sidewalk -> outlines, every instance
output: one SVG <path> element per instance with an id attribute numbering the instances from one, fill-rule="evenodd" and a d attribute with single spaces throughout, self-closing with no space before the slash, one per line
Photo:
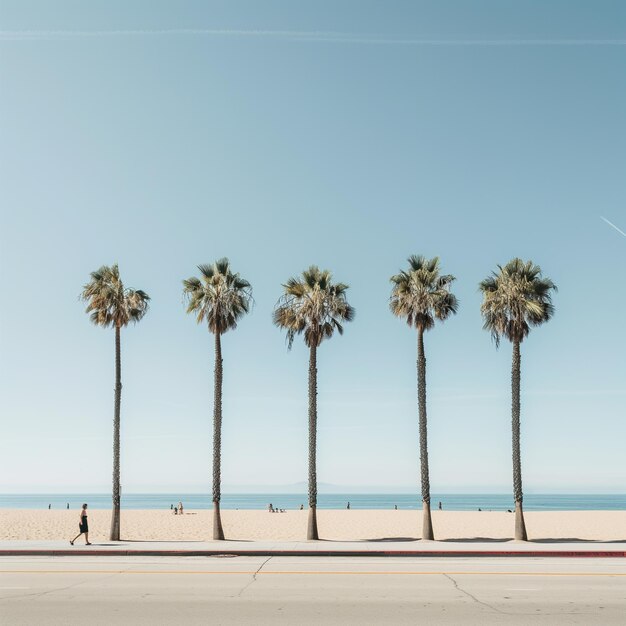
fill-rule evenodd
<path id="1" fill-rule="evenodd" d="M 0 557 L 5 556 L 317 556 L 322 557 L 348 556 L 381 557 L 385 556 L 408 557 L 569 557 L 626 558 L 626 542 L 607 543 L 593 542 L 517 542 L 513 541 L 461 542 L 437 541 L 321 541 L 307 542 L 233 541 L 184 541 L 162 542 L 142 541 L 98 542 L 89 546 L 77 542 L 74 546 L 62 541 L 0 541 Z"/>

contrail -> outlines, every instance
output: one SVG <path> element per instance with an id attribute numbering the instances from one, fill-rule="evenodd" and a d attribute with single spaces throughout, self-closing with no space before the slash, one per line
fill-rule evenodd
<path id="1" fill-rule="evenodd" d="M 325 31 L 298 31 L 235 29 L 118 29 L 114 30 L 0 30 L 0 40 L 11 41 L 95 38 L 142 36 L 202 36 L 225 37 L 270 38 L 298 41 L 339 43 L 420 46 L 577 46 L 626 46 L 626 39 L 448 39 L 406 38 L 370 33 L 356 33 Z"/>
<path id="2" fill-rule="evenodd" d="M 601 215 L 601 219 L 610 226 L 623 236 L 626 237 L 626 233 L 617 226 L 607 219 Z"/>
<path id="3" fill-rule="evenodd" d="M 13 39 L 68 38 L 83 38 L 145 36 L 154 36 L 169 35 L 173 36 L 186 35 L 236 37 L 278 37 L 305 38 L 327 37 L 331 38 L 345 36 L 341 33 L 317 31 L 290 31 L 268 30 L 218 29 L 185 29 L 124 29 L 102 30 L 0 30 L 0 38 Z"/>

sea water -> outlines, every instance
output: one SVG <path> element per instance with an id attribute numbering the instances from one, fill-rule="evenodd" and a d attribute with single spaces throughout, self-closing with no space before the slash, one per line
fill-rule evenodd
<path id="1" fill-rule="evenodd" d="M 529 494 L 524 496 L 524 509 L 530 511 L 587 510 L 626 510 L 626 494 Z M 111 509 L 111 494 L 80 494 L 52 494 L 0 495 L 0 508 L 27 509 L 52 509 L 79 508 L 82 503 L 88 503 L 91 509 Z M 318 509 L 345 509 L 349 501 L 351 509 L 369 509 L 390 510 L 396 507 L 400 510 L 421 509 L 421 497 L 417 494 L 322 494 L 318 495 Z M 431 495 L 431 509 L 437 509 L 440 501 L 443 510 L 470 511 L 506 511 L 515 507 L 512 494 L 445 494 Z M 136 494 L 129 493 L 122 496 L 122 509 L 167 509 L 181 501 L 187 509 L 212 509 L 211 495 L 194 493 Z M 222 494 L 221 509 L 266 509 L 270 503 L 275 507 L 290 510 L 299 509 L 302 504 L 307 509 L 308 501 L 306 494 L 265 493 L 261 494 Z"/>

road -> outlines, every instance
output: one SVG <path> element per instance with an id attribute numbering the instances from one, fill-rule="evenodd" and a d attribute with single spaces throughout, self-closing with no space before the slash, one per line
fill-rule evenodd
<path id="1" fill-rule="evenodd" d="M 230 557 L 3 557 L 0 561 L 0 623 L 13 625 L 134 624 L 146 625 L 175 624 L 193 625 L 198 624 L 413 624 L 624 624 L 626 620 L 626 559 L 494 558 L 471 558 Z"/>

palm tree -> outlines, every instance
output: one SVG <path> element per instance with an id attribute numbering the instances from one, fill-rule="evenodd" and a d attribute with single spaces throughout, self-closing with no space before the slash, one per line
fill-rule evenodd
<path id="1" fill-rule="evenodd" d="M 426 378 L 426 362 L 423 337 L 424 332 L 433 328 L 436 320 L 444 321 L 452 314 L 456 314 L 458 307 L 458 300 L 450 291 L 450 286 L 456 277 L 449 275 L 441 275 L 438 257 L 429 260 L 422 256 L 413 255 L 408 258 L 409 268 L 391 277 L 392 287 L 390 302 L 391 312 L 398 317 L 405 319 L 408 325 L 417 330 L 417 376 L 421 478 L 421 492 L 423 504 L 423 520 L 422 539 L 434 540 L 430 504 L 430 488 L 427 439 Z"/>
<path id="2" fill-rule="evenodd" d="M 273 314 L 273 321 L 276 326 L 286 330 L 288 347 L 290 350 L 296 335 L 303 334 L 305 343 L 309 349 L 309 371 L 308 388 L 309 410 L 309 450 L 308 469 L 309 511 L 307 533 L 307 539 L 315 540 L 319 539 L 316 514 L 317 500 L 316 446 L 317 418 L 317 349 L 323 340 L 331 338 L 336 330 L 339 334 L 343 334 L 343 323 L 354 320 L 355 310 L 348 303 L 346 297 L 348 285 L 341 283 L 332 284 L 332 274 L 327 270 L 321 270 L 316 266 L 311 266 L 298 277 L 292 277 L 283 285 L 284 293 L 277 304 Z"/>
<path id="3" fill-rule="evenodd" d="M 221 345 L 221 336 L 228 331 L 236 329 L 238 321 L 249 311 L 252 300 L 252 291 L 250 283 L 232 271 L 228 258 L 223 258 L 210 265 L 199 265 L 200 278 L 192 277 L 183 281 L 183 293 L 188 305 L 186 313 L 194 313 L 199 324 L 206 323 L 215 340 L 213 451 L 213 473 L 212 496 L 214 509 L 213 524 L 213 540 L 224 540 L 224 535 L 220 512 L 221 488 L 221 435 L 222 413 L 222 386 L 223 364 Z"/>
<path id="4" fill-rule="evenodd" d="M 513 485 L 515 504 L 515 540 L 528 540 L 523 514 L 523 500 L 521 466 L 520 437 L 520 396 L 521 362 L 520 345 L 532 328 L 547 322 L 553 316 L 552 294 L 557 288 L 550 279 L 542 277 L 541 268 L 530 261 L 524 263 L 520 258 L 515 258 L 480 283 L 480 289 L 483 295 L 481 310 L 484 321 L 484 329 L 490 331 L 497 348 L 502 336 L 513 343 L 512 370 L 512 433 Z"/>
<path id="5" fill-rule="evenodd" d="M 121 504 L 120 483 L 120 413 L 122 384 L 121 383 L 121 349 L 120 340 L 121 328 L 126 326 L 131 322 L 135 323 L 142 319 L 148 309 L 149 296 L 143 291 L 125 288 L 120 278 L 118 264 L 109 267 L 105 266 L 91 273 L 91 279 L 83 288 L 81 299 L 87 302 L 86 312 L 90 314 L 91 321 L 98 326 L 115 328 L 115 347 L 116 353 L 115 368 L 114 417 L 112 518 L 110 534 L 110 540 L 120 541 L 120 508 Z"/>

